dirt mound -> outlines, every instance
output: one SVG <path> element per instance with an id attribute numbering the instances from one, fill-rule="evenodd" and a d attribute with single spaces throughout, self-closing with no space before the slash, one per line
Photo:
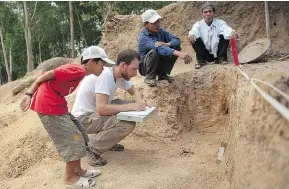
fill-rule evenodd
<path id="1" fill-rule="evenodd" d="M 176 81 L 169 86 L 164 85 L 154 89 L 143 87 L 143 96 L 147 99 L 153 99 L 158 108 L 158 115 L 164 119 L 149 121 L 144 128 L 149 128 L 153 129 L 155 125 L 161 125 L 155 133 L 155 135 L 162 137 L 176 139 L 181 137 L 184 132 L 189 132 L 193 130 L 215 132 L 218 127 L 223 127 L 224 122 L 224 118 L 228 113 L 228 108 L 227 99 L 231 90 L 226 90 L 232 85 L 225 85 L 231 80 L 225 80 L 223 74 L 228 70 L 224 68 L 214 70 L 213 69 L 208 72 L 200 72 L 192 71 L 175 76 Z M 160 86 L 163 83 L 159 83 Z"/>
<path id="2" fill-rule="evenodd" d="M 239 51 L 249 43 L 259 38 L 266 37 L 266 30 L 264 2 L 214 2 L 216 9 L 216 14 L 217 18 L 223 19 L 239 33 L 241 39 L 238 42 Z M 129 48 L 137 49 L 137 38 L 142 26 L 140 16 L 136 15 L 118 15 L 112 14 L 108 19 L 101 43 L 111 57 L 116 58 L 118 52 L 124 49 Z M 192 52 L 192 48 L 187 40 L 187 33 L 195 22 L 201 19 L 201 13 L 200 8 L 202 4 L 201 2 L 178 2 L 165 7 L 157 12 L 164 17 L 163 18 L 162 25 L 169 31 L 179 36 L 182 41 L 182 48 L 188 52 Z M 285 41 L 289 41 L 289 12 L 288 14 L 289 4 L 286 2 L 269 2 L 271 36 L 273 51 L 288 52 L 289 44 Z"/>
<path id="3" fill-rule="evenodd" d="M 16 178 L 22 175 L 28 169 L 32 166 L 46 158 L 59 159 L 59 157 L 56 152 L 53 144 L 50 139 L 45 132 L 41 129 L 37 129 L 32 131 L 26 135 L 14 144 L 7 144 L 7 146 L 3 146 L 5 150 L 5 155 L 0 159 L 4 158 L 2 162 L 6 161 L 1 166 L 0 178 L 6 177 L 11 178 Z"/>

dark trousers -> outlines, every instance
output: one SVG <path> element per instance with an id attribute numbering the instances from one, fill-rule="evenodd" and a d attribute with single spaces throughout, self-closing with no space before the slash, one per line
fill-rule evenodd
<path id="1" fill-rule="evenodd" d="M 148 79 L 156 79 L 156 77 L 157 75 L 159 79 L 160 78 L 164 77 L 164 75 L 169 75 L 171 72 L 176 61 L 178 57 L 174 56 L 175 55 L 169 56 L 162 56 L 157 53 L 154 49 L 151 49 L 145 56 L 143 59 L 143 61 L 141 61 L 139 67 L 139 71 L 141 75 Z"/>
<path id="2" fill-rule="evenodd" d="M 194 50 L 196 53 L 197 60 L 203 62 L 201 61 L 206 61 L 211 62 L 217 60 L 222 60 L 227 61 L 227 49 L 229 44 L 229 40 L 225 40 L 223 35 L 219 35 L 219 41 L 217 53 L 217 58 L 214 58 L 214 55 L 210 54 L 208 50 L 206 48 L 201 38 L 198 38 L 193 45 L 192 44 Z"/>

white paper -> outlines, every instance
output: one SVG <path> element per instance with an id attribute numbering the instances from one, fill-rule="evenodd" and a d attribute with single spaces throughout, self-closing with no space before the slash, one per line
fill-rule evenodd
<path id="1" fill-rule="evenodd" d="M 117 119 L 122 120 L 131 121 L 140 122 L 144 122 L 148 116 L 156 111 L 156 107 L 146 107 L 146 109 L 142 111 L 133 111 L 121 112 L 117 114 Z"/>
<path id="2" fill-rule="evenodd" d="M 145 116 L 151 113 L 155 108 L 156 107 L 146 107 L 146 109 L 142 111 L 134 111 L 120 112 L 120 114 L 130 116 L 137 116 L 135 117 Z"/>

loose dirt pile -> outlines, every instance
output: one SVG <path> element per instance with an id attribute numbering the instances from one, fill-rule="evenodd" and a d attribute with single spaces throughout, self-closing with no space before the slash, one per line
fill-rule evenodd
<path id="1" fill-rule="evenodd" d="M 175 82 L 170 85 L 164 82 L 158 83 L 158 87 L 150 88 L 143 84 L 143 78 L 139 77 L 132 79 L 135 86 L 140 89 L 144 97 L 154 103 L 158 108 L 158 113 L 147 122 L 143 124 L 138 124 L 136 130 L 122 142 L 127 150 L 123 152 L 108 152 L 104 154 L 104 158 L 108 159 L 108 164 L 100 168 L 103 174 L 96 180 L 97 184 L 96 188 L 110 189 L 114 188 L 131 189 L 139 188 L 182 189 L 192 188 L 221 189 L 269 189 L 276 188 L 289 189 L 289 182 L 287 178 L 289 173 L 289 123 L 267 103 L 231 64 L 226 66 L 216 65 L 206 66 L 199 70 L 195 70 L 193 64 L 187 65 L 178 60 L 172 74 L 175 78 Z M 42 126 L 37 116 L 34 112 L 21 113 L 18 106 L 22 93 L 12 97 L 11 89 L 18 83 L 14 82 L 0 87 L 0 147 L 2 151 L 0 158 L 0 188 L 38 188 L 45 188 L 54 189 L 63 188 L 62 184 L 64 165 L 58 157 L 54 146 Z M 219 2 L 215 4 L 219 15 L 239 31 L 241 35 L 240 47 L 257 38 L 265 36 L 265 25 L 264 7 L 262 2 Z M 110 55 L 115 58 L 117 52 L 125 48 L 136 48 L 137 35 L 141 27 L 139 16 L 120 16 L 112 15 L 107 19 L 106 32 L 102 41 Z M 170 5 L 160 10 L 160 14 L 164 16 L 164 26 L 182 38 L 183 49 L 193 54 L 191 48 L 185 39 L 185 33 L 200 16 L 200 2 L 183 2 Z M 285 92 L 289 92 L 289 62 L 273 62 L 245 65 L 243 69 L 252 77 L 270 82 Z M 272 32 L 277 32 L 273 42 L 273 48 L 283 51 L 288 49 L 288 33 L 281 35 L 288 31 L 288 16 L 283 18 L 286 14 L 287 2 L 270 2 L 271 22 L 283 20 L 283 25 L 278 25 L 278 30 L 272 26 Z M 221 165 L 216 164 L 217 151 L 222 141 L 228 143 Z M 259 85 L 267 92 L 288 107 L 289 103 L 265 86 Z M 122 98 L 130 98 L 126 93 L 119 91 L 117 97 Z M 67 98 L 71 107 L 75 98 L 75 93 Z M 89 167 L 85 159 L 82 165 Z"/>

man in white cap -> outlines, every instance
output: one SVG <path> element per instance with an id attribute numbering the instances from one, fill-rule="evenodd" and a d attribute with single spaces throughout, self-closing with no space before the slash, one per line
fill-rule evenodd
<path id="1" fill-rule="evenodd" d="M 171 83 L 174 79 L 170 76 L 169 76 L 174 65 L 178 57 L 182 58 L 186 64 L 190 63 L 192 59 L 191 56 L 186 53 L 180 52 L 180 46 L 181 42 L 178 37 L 170 33 L 162 27 L 161 28 L 160 19 L 162 18 L 154 9 L 149 9 L 144 12 L 141 16 L 142 21 L 144 25 L 144 29 L 140 33 L 138 39 L 138 51 L 140 55 L 141 59 L 139 67 L 139 71 L 141 75 L 145 76 L 145 83 L 151 86 L 156 86 L 156 77 L 158 77 L 158 80 L 166 80 Z"/>
<path id="2" fill-rule="evenodd" d="M 136 124 L 135 122 L 121 121 L 116 119 L 116 114 L 123 111 L 144 110 L 147 105 L 145 101 L 143 101 L 140 93 L 129 80 L 137 75 L 137 71 L 139 64 L 139 56 L 137 52 L 131 49 L 127 49 L 119 53 L 116 64 L 116 66 L 104 69 L 101 75 L 97 77 L 93 75 L 89 75 L 84 78 L 77 93 L 75 102 L 73 106 L 72 113 L 84 126 L 90 138 L 89 149 L 90 149 L 87 153 L 88 163 L 93 166 L 101 166 L 107 163 L 100 155 L 107 150 L 120 151 L 124 150 L 124 147 L 120 144 L 116 144 L 119 142 L 131 133 L 134 129 Z M 135 102 L 121 101 L 123 100 L 117 99 L 113 100 L 116 93 L 117 88 L 127 91 L 133 98 Z"/>
<path id="3" fill-rule="evenodd" d="M 198 69 L 202 66 L 208 63 L 218 63 L 227 64 L 227 50 L 230 38 L 233 36 L 238 37 L 233 29 L 227 25 L 225 21 L 214 18 L 215 8 L 213 4 L 209 3 L 205 3 L 201 8 L 203 16 L 202 20 L 195 23 L 192 28 L 190 32 L 188 37 L 196 53 L 197 62 L 194 68 Z"/>

